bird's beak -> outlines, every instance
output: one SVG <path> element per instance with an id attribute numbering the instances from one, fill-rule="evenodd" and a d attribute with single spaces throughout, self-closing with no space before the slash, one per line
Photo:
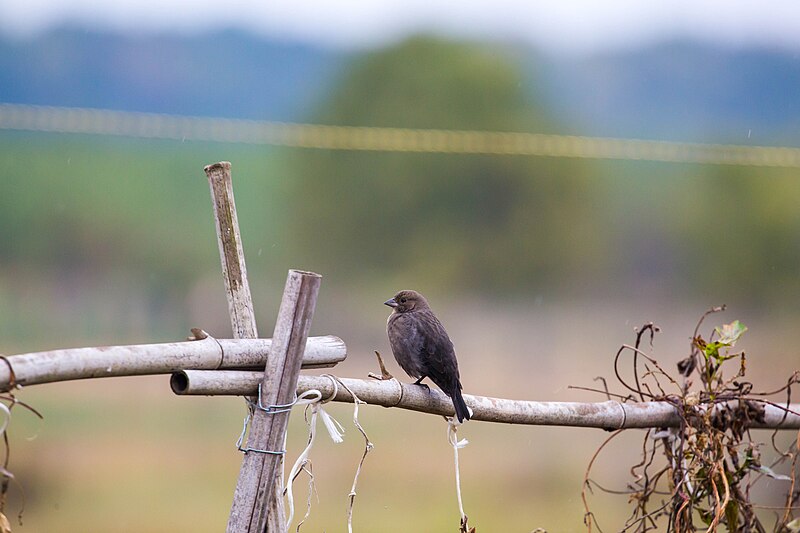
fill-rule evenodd
<path id="1" fill-rule="evenodd" d="M 395 298 L 392 298 L 383 303 L 383 304 L 393 308 L 394 308 L 398 306 L 398 303 L 393 299 Z"/>

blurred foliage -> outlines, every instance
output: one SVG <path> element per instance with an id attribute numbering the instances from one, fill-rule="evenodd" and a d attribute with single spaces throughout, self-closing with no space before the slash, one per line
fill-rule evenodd
<path id="1" fill-rule="evenodd" d="M 773 169 L 738 167 L 713 167 L 707 170 L 697 197 L 687 199 L 668 222 L 692 255 L 687 274 L 693 278 L 695 286 L 707 287 L 741 297 L 752 303 L 767 304 L 782 300 L 795 301 L 800 294 L 800 279 L 798 272 L 800 256 L 800 182 L 797 169 Z"/>
<path id="2" fill-rule="evenodd" d="M 204 276 L 219 276 L 219 261 L 207 181 L 202 169 L 205 164 L 224 159 L 232 159 L 248 264 L 256 278 L 266 270 L 283 277 L 287 265 L 273 256 L 260 258 L 260 249 L 275 245 L 282 218 L 280 208 L 272 205 L 276 181 L 267 178 L 280 174 L 274 153 L 261 147 L 205 144 L 11 132 L 0 132 L 0 261 L 0 334 L 4 350 L 11 350 L 14 343 L 35 341 L 67 345 L 98 336 L 119 342 L 127 340 L 175 339 L 192 326 L 189 293 Z M 49 333 L 43 340 L 41 329 L 46 323 Z M 224 298 L 221 285 L 213 294 Z"/>
<path id="3" fill-rule="evenodd" d="M 796 268 L 800 260 L 800 210 L 800 184 L 793 169 L 734 167 L 635 162 L 608 162 L 501 156 L 325 151 L 301 151 L 292 156 L 290 225 L 295 256 L 324 270 L 344 269 L 360 283 L 376 278 L 403 285 L 424 282 L 439 288 L 492 294 L 515 293 L 636 291 L 640 285 L 697 296 L 704 301 L 794 302 L 800 291 Z M 418 37 L 356 59 L 312 120 L 340 125 L 548 132 L 558 131 L 558 125 L 548 116 L 544 100 L 529 100 L 537 81 L 522 71 L 510 50 Z"/>
<path id="4" fill-rule="evenodd" d="M 0 139 L 0 163 L 4 169 L 0 198 L 0 224 L 5 229 L 0 236 L 0 265 L 20 264 L 54 266 L 63 271 L 119 270 L 133 276 L 151 268 L 168 275 L 168 283 L 180 283 L 193 269 L 194 262 L 215 258 L 215 251 L 199 245 L 188 229 L 193 226 L 208 225 L 208 213 L 200 209 L 211 206 L 202 168 L 208 161 L 203 145 L 82 136 L 59 136 L 5 133 Z M 241 155 L 247 166 L 252 156 L 239 148 L 229 150 Z M 196 232 L 213 244 L 213 234 Z M 267 155 L 258 155 L 258 165 L 264 165 Z"/>
<path id="5" fill-rule="evenodd" d="M 482 291 L 504 291 L 556 282 L 570 283 L 587 263 L 602 264 L 607 247 L 596 199 L 602 197 L 604 185 L 592 178 L 585 162 L 536 158 L 471 155 L 306 151 L 294 159 L 292 225 L 299 254 L 324 270 L 344 267 L 359 273 L 396 274 L 420 278 L 441 287 L 468 287 Z M 358 59 L 313 121 L 345 125 L 511 131 L 546 131 L 554 129 L 543 108 L 528 100 L 522 70 L 502 50 L 419 37 Z"/>
<path id="6" fill-rule="evenodd" d="M 287 267 L 307 268 L 323 273 L 332 288 L 358 288 L 363 292 L 406 286 L 441 294 L 589 296 L 641 298 L 644 291 L 693 296 L 702 302 L 757 303 L 795 309 L 800 292 L 797 266 L 800 261 L 800 186 L 796 170 L 622 161 L 572 160 L 536 157 L 331 151 L 0 131 L 0 335 L 8 341 L 35 338 L 39 315 L 76 312 L 70 326 L 92 337 L 100 323 L 138 324 L 142 335 L 188 328 L 191 303 L 187 296 L 202 280 L 219 274 L 207 186 L 201 168 L 209 162 L 231 159 L 249 270 L 256 290 L 266 282 L 277 298 Z M 310 120 L 347 125 L 555 132 L 560 128 L 532 85 L 546 85 L 520 66 L 512 49 L 419 37 L 355 58 Z"/>

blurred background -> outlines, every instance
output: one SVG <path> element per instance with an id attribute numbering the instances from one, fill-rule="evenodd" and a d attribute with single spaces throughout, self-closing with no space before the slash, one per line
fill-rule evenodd
<path id="1" fill-rule="evenodd" d="M 596 376 L 613 377 L 612 361 L 619 345 L 633 341 L 634 328 L 652 320 L 662 328 L 652 351 L 666 369 L 686 355 L 695 322 L 709 306 L 728 304 L 728 312 L 708 318 L 708 327 L 739 319 L 750 327 L 743 341 L 755 390 L 778 389 L 798 366 L 795 333 L 800 311 L 800 181 L 797 168 L 521 156 L 326 150 L 269 145 L 0 129 L 0 352 L 11 354 L 70 347 L 179 340 L 198 326 L 221 338 L 230 332 L 204 164 L 231 160 L 239 218 L 261 335 L 270 337 L 288 267 L 314 270 L 324 276 L 312 334 L 337 334 L 348 343 L 349 357 L 335 373 L 358 378 L 375 369 L 373 349 L 389 355 L 383 302 L 402 287 L 423 291 L 450 332 L 458 351 L 464 388 L 467 393 L 546 401 L 602 401 L 603 395 L 567 389 L 571 385 L 597 387 Z M 179 1 L 5 0 L 0 6 L 0 103 L 91 108 L 172 115 L 339 125 L 543 133 L 794 148 L 800 144 L 800 7 L 791 1 L 561 2 L 309 2 L 287 3 Z M 13 483 L 7 512 L 16 531 L 221 531 L 226 522 L 241 457 L 234 446 L 245 410 L 241 399 L 173 397 L 166 376 L 57 384 L 21 390 L 17 396 L 43 412 L 44 422 L 17 408 L 9 429 Z M 581 492 L 584 468 L 607 433 L 591 430 L 501 426 L 472 422 L 459 432 L 471 442 L 461 453 L 464 508 L 478 531 L 582 530 Z M 458 523 L 450 447 L 440 418 L 366 406 L 360 418 L 375 445 L 360 482 L 354 524 L 359 531 L 454 531 Z M 350 406 L 328 408 L 347 428 L 344 445 L 320 437 L 312 456 L 319 494 L 303 531 L 346 532 L 345 505 L 363 441 L 350 423 Z M 598 458 L 597 478 L 610 488 L 624 488 L 629 465 L 637 463 L 642 433 L 632 433 Z M 590 500 L 602 527 L 616 531 L 628 513 L 626 497 L 597 494 Z M 302 416 L 295 412 L 290 428 L 289 459 L 293 461 L 306 438 Z M 775 480 L 765 488 L 764 503 L 779 504 L 784 486 Z M 23 525 L 17 523 L 25 491 Z"/>

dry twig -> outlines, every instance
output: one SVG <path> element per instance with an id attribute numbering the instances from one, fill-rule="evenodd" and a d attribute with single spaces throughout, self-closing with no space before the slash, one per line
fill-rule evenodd
<path id="1" fill-rule="evenodd" d="M 765 393 L 753 393 L 753 384 L 744 380 L 746 368 L 744 352 L 730 351 L 746 328 L 737 321 L 714 329 L 706 339 L 700 335 L 700 328 L 706 316 L 726 309 L 722 306 L 710 309 L 700 318 L 693 334 L 690 355 L 678 364 L 678 373 L 685 378 L 682 385 L 640 348 L 643 336 L 650 333 L 650 346 L 658 329 L 652 322 L 637 330 L 634 345 L 623 345 L 616 353 L 613 367 L 617 381 L 625 390 L 627 398 L 669 403 L 675 406 L 680 418 L 680 424 L 645 434 L 640 460 L 629 470 L 633 479 L 627 491 L 609 491 L 589 477 L 601 450 L 623 430 L 616 432 L 602 443 L 590 461 L 585 474 L 582 494 L 585 510 L 585 522 L 589 531 L 598 523 L 589 506 L 587 493 L 593 485 L 608 493 L 626 494 L 635 507 L 621 531 L 643 532 L 662 529 L 683 533 L 701 531 L 714 532 L 724 525 L 728 531 L 766 532 L 763 519 L 756 511 L 765 508 L 750 500 L 752 486 L 765 476 L 789 484 L 784 507 L 779 508 L 773 531 L 792 531 L 799 493 L 797 486 L 800 433 L 796 445 L 782 452 L 772 440 L 778 458 L 768 467 L 762 464 L 761 444 L 752 440 L 750 429 L 762 425 L 768 409 L 780 409 L 779 421 L 796 414 L 790 406 L 792 386 L 800 382 L 800 372 L 794 372 L 782 388 Z M 632 383 L 624 378 L 620 369 L 622 353 L 632 353 Z M 660 383 L 665 378 L 677 392 L 668 395 Z M 736 363 L 732 377 L 726 378 L 722 370 L 731 366 L 730 361 Z M 656 457 L 659 446 L 666 461 L 665 467 L 657 463 Z M 767 398 L 782 393 L 786 395 L 786 404 Z M 691 375 L 699 376 L 699 390 L 692 390 Z M 772 469 L 785 464 L 784 473 L 777 473 Z M 601 391 L 606 396 L 624 397 L 607 391 Z"/>

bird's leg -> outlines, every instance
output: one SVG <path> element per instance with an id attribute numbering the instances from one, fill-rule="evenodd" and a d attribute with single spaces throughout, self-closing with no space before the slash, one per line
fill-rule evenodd
<path id="1" fill-rule="evenodd" d="M 368 373 L 368 377 L 380 380 L 389 380 L 394 378 L 387 370 L 380 354 L 378 351 L 374 351 L 375 355 L 376 355 L 381 372 L 380 376 L 372 372 Z"/>
<path id="2" fill-rule="evenodd" d="M 422 387 L 426 389 L 426 391 L 430 392 L 430 386 L 426 384 L 420 382 L 427 377 L 423 375 L 414 382 L 414 385 L 417 385 Z"/>

